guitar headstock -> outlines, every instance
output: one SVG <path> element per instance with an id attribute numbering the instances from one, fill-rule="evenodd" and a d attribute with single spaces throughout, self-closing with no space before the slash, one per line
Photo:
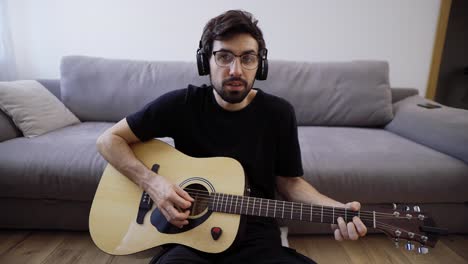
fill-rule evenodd
<path id="1" fill-rule="evenodd" d="M 400 241 L 406 241 L 405 247 L 408 251 L 417 249 L 418 253 L 424 254 L 428 253 L 428 247 L 435 247 L 438 240 L 438 235 L 444 234 L 448 233 L 446 229 L 441 229 L 436 227 L 434 222 L 430 215 L 421 211 L 420 207 L 416 205 L 412 206 L 408 205 L 400 206 L 393 204 L 393 208 L 380 210 L 380 212 L 375 214 L 375 227 L 388 235 L 394 242 L 396 247 L 399 247 Z M 419 244 L 416 247 L 415 243 Z"/>

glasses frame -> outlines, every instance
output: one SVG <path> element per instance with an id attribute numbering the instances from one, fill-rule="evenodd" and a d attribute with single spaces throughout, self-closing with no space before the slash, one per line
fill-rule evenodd
<path id="1" fill-rule="evenodd" d="M 253 70 L 258 69 L 259 65 L 260 57 L 258 54 L 252 53 L 246 53 L 241 55 L 237 55 L 230 51 L 224 50 L 217 50 L 219 51 L 215 51 L 212 53 L 214 57 L 215 62 L 219 67 L 223 67 L 225 68 L 229 67 L 234 63 L 235 59 L 228 65 L 220 65 L 216 59 L 216 53 L 220 52 L 224 52 L 229 53 L 235 57 L 236 59 L 237 57 L 240 59 L 240 63 L 243 68 L 247 70 Z M 248 55 L 257 57 L 257 63 L 255 67 L 253 68 L 247 68 L 242 62 L 242 57 Z"/>

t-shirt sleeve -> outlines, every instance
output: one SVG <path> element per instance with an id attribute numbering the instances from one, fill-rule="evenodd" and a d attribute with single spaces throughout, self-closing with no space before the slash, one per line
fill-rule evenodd
<path id="1" fill-rule="evenodd" d="M 301 152 L 298 137 L 298 131 L 296 118 L 294 109 L 291 104 L 287 103 L 284 111 L 280 114 L 282 120 L 279 121 L 278 146 L 276 161 L 275 172 L 277 176 L 292 177 L 302 176 L 304 174 L 302 165 Z"/>
<path id="2" fill-rule="evenodd" d="M 126 117 L 127 122 L 133 133 L 142 141 L 146 141 L 158 137 L 169 137 L 176 138 L 175 134 L 178 130 L 176 126 L 181 123 L 180 116 L 183 106 L 184 99 L 186 95 L 186 89 L 169 92 L 163 95 L 149 103 L 140 110 Z"/>

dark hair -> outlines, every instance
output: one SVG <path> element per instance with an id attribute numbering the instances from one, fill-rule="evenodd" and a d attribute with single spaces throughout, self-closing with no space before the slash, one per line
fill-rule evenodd
<path id="1" fill-rule="evenodd" d="M 239 33 L 247 33 L 256 39 L 260 51 L 266 48 L 262 32 L 257 25 L 258 22 L 251 13 L 241 10 L 230 10 L 212 19 L 205 25 L 201 39 L 202 50 L 209 59 L 212 54 L 214 40 L 225 40 Z"/>

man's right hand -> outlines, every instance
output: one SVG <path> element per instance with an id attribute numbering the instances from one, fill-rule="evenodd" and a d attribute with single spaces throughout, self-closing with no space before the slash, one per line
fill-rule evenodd
<path id="1" fill-rule="evenodd" d="M 190 213 L 189 208 L 194 200 L 188 193 L 178 186 L 168 181 L 163 177 L 153 173 L 153 175 L 149 176 L 145 182 L 144 190 L 149 194 L 161 212 L 170 223 L 180 228 L 189 223 L 187 219 Z"/>

